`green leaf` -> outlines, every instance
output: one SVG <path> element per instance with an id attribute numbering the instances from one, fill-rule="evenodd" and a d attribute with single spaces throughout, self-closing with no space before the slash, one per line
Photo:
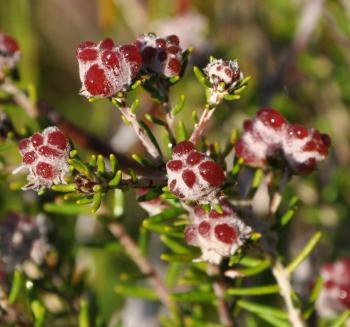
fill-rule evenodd
<path id="1" fill-rule="evenodd" d="M 118 189 L 116 189 L 115 191 L 114 189 L 113 207 L 113 213 L 115 217 L 119 217 L 123 215 L 124 211 L 124 194 L 122 190 Z"/>
<path id="2" fill-rule="evenodd" d="M 44 211 L 55 214 L 71 215 L 75 215 L 83 213 L 88 213 L 90 210 L 86 207 L 72 203 L 45 203 L 43 206 Z"/>
<path id="3" fill-rule="evenodd" d="M 113 174 L 114 175 L 116 174 L 119 167 L 119 166 L 116 156 L 114 154 L 110 154 L 109 159 L 110 161 L 111 171 Z"/>
<path id="4" fill-rule="evenodd" d="M 15 303 L 19 295 L 24 284 L 24 277 L 21 271 L 17 270 L 14 273 L 13 277 L 12 284 L 8 300 L 9 304 L 11 305 Z"/>
<path id="5" fill-rule="evenodd" d="M 101 205 L 102 199 L 104 194 L 102 193 L 101 189 L 102 188 L 98 185 L 94 187 L 94 192 L 92 204 L 91 211 L 92 213 L 96 213 L 96 212 L 99 208 Z"/>
<path id="6" fill-rule="evenodd" d="M 146 256 L 148 251 L 150 240 L 150 234 L 149 230 L 148 230 L 142 226 L 141 226 L 139 231 L 138 246 L 142 255 L 145 256 Z"/>
<path id="7" fill-rule="evenodd" d="M 76 184 L 72 183 L 73 184 L 60 184 L 54 185 L 50 188 L 54 191 L 61 192 L 74 192 L 76 189 Z"/>
<path id="8" fill-rule="evenodd" d="M 162 126 L 167 127 L 167 123 L 159 118 L 147 113 L 146 115 L 145 113 L 145 116 L 146 120 L 147 120 L 152 123 Z"/>
<path id="9" fill-rule="evenodd" d="M 180 142 L 186 140 L 187 140 L 188 136 L 187 130 L 183 121 L 181 120 L 179 120 L 176 126 L 176 131 L 177 141 Z"/>
<path id="10" fill-rule="evenodd" d="M 183 95 L 180 95 L 180 97 L 179 101 L 175 106 L 171 113 L 172 113 L 173 116 L 175 116 L 181 112 L 184 106 L 185 102 L 185 95 L 181 94 Z"/>
<path id="11" fill-rule="evenodd" d="M 310 239 L 303 249 L 300 252 L 289 264 L 286 269 L 290 274 L 308 257 L 320 240 L 321 239 L 322 233 L 320 232 L 316 232 Z"/>
<path id="12" fill-rule="evenodd" d="M 151 161 L 144 157 L 141 157 L 141 156 L 137 154 L 133 154 L 132 157 L 134 160 L 142 166 L 150 168 L 155 168 L 155 166 Z"/>
<path id="13" fill-rule="evenodd" d="M 168 267 L 165 279 L 166 286 L 170 288 L 174 287 L 176 285 L 179 275 L 182 273 L 183 269 L 183 265 L 177 262 L 170 262 L 168 266 Z"/>
<path id="14" fill-rule="evenodd" d="M 199 303 L 206 302 L 212 302 L 216 300 L 216 297 L 214 293 L 210 292 L 190 291 L 189 292 L 177 293 L 172 294 L 172 298 L 176 301 L 181 302 L 195 302 Z"/>
<path id="15" fill-rule="evenodd" d="M 139 286 L 131 285 L 117 285 L 114 289 L 116 293 L 117 293 L 126 297 L 131 297 L 140 298 L 152 301 L 157 301 L 158 297 L 154 290 L 149 288 Z"/>
<path id="16" fill-rule="evenodd" d="M 192 262 L 193 260 L 194 259 L 198 257 L 198 253 L 196 254 L 192 253 L 190 254 L 163 254 L 160 256 L 161 260 L 169 262 Z M 182 236 L 183 238 L 183 235 Z"/>
<path id="17" fill-rule="evenodd" d="M 267 322 L 273 326 L 278 327 L 292 327 L 290 323 L 277 318 L 269 315 L 259 314 L 258 317 Z"/>
<path id="18" fill-rule="evenodd" d="M 102 176 L 104 176 L 106 172 L 105 162 L 104 158 L 100 153 L 97 157 L 97 172 Z"/>
<path id="19" fill-rule="evenodd" d="M 224 99 L 228 101 L 232 101 L 240 99 L 240 95 L 232 94 L 226 94 L 225 96 L 224 94 Z"/>
<path id="20" fill-rule="evenodd" d="M 323 285 L 323 281 L 321 277 L 318 277 L 314 285 L 307 304 L 306 307 L 305 311 L 303 315 L 305 319 L 308 319 L 311 315 L 313 312 L 315 308 L 315 304 Z"/>
<path id="21" fill-rule="evenodd" d="M 333 321 L 332 325 L 329 327 L 344 327 L 347 320 L 350 316 L 350 310 L 348 310 L 341 314 L 337 319 Z"/>
<path id="22" fill-rule="evenodd" d="M 238 300 L 236 305 L 250 312 L 255 313 L 259 315 L 269 316 L 281 319 L 288 319 L 288 315 L 287 312 L 281 310 L 273 307 L 259 304 L 242 300 Z"/>
<path id="23" fill-rule="evenodd" d="M 210 87 L 210 84 L 208 82 L 206 77 L 200 69 L 196 66 L 194 66 L 193 69 L 195 75 L 197 79 L 200 83 L 203 86 L 207 88 L 208 87 Z"/>
<path id="24" fill-rule="evenodd" d="M 170 249 L 174 252 L 180 254 L 184 254 L 191 253 L 191 251 L 188 246 L 187 246 L 180 242 L 171 238 L 171 237 L 163 235 L 161 235 L 160 238 L 163 243 Z"/>
<path id="25" fill-rule="evenodd" d="M 137 199 L 138 202 L 149 201 L 153 200 L 153 199 L 157 198 L 163 193 L 162 188 L 162 186 L 161 186 L 150 189 L 147 193 L 146 193 L 139 197 Z"/>
<path id="26" fill-rule="evenodd" d="M 89 314 L 89 308 L 88 301 L 85 299 L 81 299 L 80 302 L 79 321 L 79 327 L 90 327 Z"/>
<path id="27" fill-rule="evenodd" d="M 158 143 L 154 135 L 150 129 L 143 121 L 139 121 L 139 122 L 141 126 L 146 132 L 148 136 L 153 144 L 157 149 L 160 155 L 162 153 Z"/>
<path id="28" fill-rule="evenodd" d="M 80 160 L 76 158 L 68 158 L 67 161 L 72 167 L 80 173 L 84 175 L 90 179 L 93 177 L 90 171 L 88 166 L 86 165 Z"/>
<path id="29" fill-rule="evenodd" d="M 226 290 L 226 294 L 230 296 L 234 296 L 238 295 L 243 296 L 256 296 L 261 295 L 274 294 L 279 293 L 279 289 L 278 285 L 274 284 L 272 285 L 267 285 L 254 287 L 238 288 L 229 288 Z"/>
<path id="30" fill-rule="evenodd" d="M 139 99 L 135 99 L 135 100 L 132 104 L 130 108 L 131 113 L 134 114 L 136 113 L 137 109 L 138 109 L 140 104 L 140 100 Z"/>
<path id="31" fill-rule="evenodd" d="M 122 179 L 122 171 L 120 170 L 118 170 L 114 177 L 109 181 L 108 185 L 114 187 L 118 186 L 120 183 Z"/>
<path id="32" fill-rule="evenodd" d="M 39 327 L 43 326 L 45 318 L 46 310 L 44 306 L 37 300 L 34 300 L 31 304 L 31 309 L 33 313 L 34 319 L 35 320 L 34 327 Z"/>
<path id="33" fill-rule="evenodd" d="M 240 269 L 236 269 L 237 273 L 241 276 L 251 276 L 256 275 L 262 272 L 268 268 L 269 268 L 271 264 L 269 260 L 264 260 L 258 265 L 253 267 Z"/>
<path id="34" fill-rule="evenodd" d="M 143 225 L 146 227 L 147 225 L 164 222 L 165 221 L 176 218 L 187 211 L 182 208 L 169 208 L 156 215 L 152 216 L 148 218 L 143 221 Z"/>

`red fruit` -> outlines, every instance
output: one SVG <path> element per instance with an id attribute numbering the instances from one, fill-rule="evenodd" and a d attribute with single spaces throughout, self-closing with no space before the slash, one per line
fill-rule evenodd
<path id="1" fill-rule="evenodd" d="M 45 179 L 53 179 L 55 175 L 55 171 L 53 166 L 45 162 L 39 162 L 36 166 L 36 171 L 37 175 Z"/>
<path id="2" fill-rule="evenodd" d="M 178 36 L 174 35 L 170 35 L 166 37 L 167 42 L 175 45 L 179 45 L 179 41 L 180 43 Z"/>
<path id="3" fill-rule="evenodd" d="M 61 156 L 61 153 L 54 149 L 50 147 L 46 146 L 41 146 L 38 151 L 40 155 L 44 156 L 45 157 L 55 157 L 57 158 Z"/>
<path id="4" fill-rule="evenodd" d="M 192 170 L 185 170 L 182 174 L 182 178 L 186 185 L 190 188 L 192 188 L 196 181 L 196 177 Z"/>
<path id="5" fill-rule="evenodd" d="M 317 146 L 315 142 L 311 140 L 312 141 L 307 142 L 305 145 L 304 144 L 303 151 L 311 152 L 316 150 L 317 148 Z"/>
<path id="6" fill-rule="evenodd" d="M 157 59 L 161 62 L 165 61 L 167 57 L 167 54 L 165 50 L 162 50 L 158 52 Z"/>
<path id="7" fill-rule="evenodd" d="M 167 168 L 173 171 L 177 171 L 181 169 L 182 169 L 182 161 L 178 160 L 172 160 L 167 163 Z"/>
<path id="8" fill-rule="evenodd" d="M 216 225 L 214 231 L 216 238 L 222 242 L 227 244 L 231 244 L 235 241 L 237 237 L 237 233 L 235 229 L 227 224 L 218 224 L 220 225 Z"/>
<path id="9" fill-rule="evenodd" d="M 190 225 L 185 228 L 184 235 L 185 239 L 188 244 L 194 244 L 196 239 L 197 233 L 196 227 L 194 225 Z"/>
<path id="10" fill-rule="evenodd" d="M 326 147 L 330 147 L 332 142 L 331 139 L 331 137 L 327 134 L 321 134 L 321 137 L 323 142 Z"/>
<path id="11" fill-rule="evenodd" d="M 303 163 L 298 165 L 297 170 L 300 174 L 306 174 L 310 173 L 316 169 L 316 159 L 314 158 L 310 158 L 305 162 Z"/>
<path id="12" fill-rule="evenodd" d="M 96 96 L 111 96 L 112 94 L 112 88 L 111 84 L 107 81 L 104 71 L 98 67 L 98 65 L 94 64 L 96 65 L 91 66 L 87 72 L 86 72 L 84 84 L 87 90 L 91 95 Z"/>
<path id="13" fill-rule="evenodd" d="M 206 180 L 210 185 L 214 187 L 218 187 L 221 186 L 224 181 L 225 178 L 224 173 L 220 166 L 216 163 L 212 161 L 207 161 L 205 162 L 204 162 L 199 165 L 199 169 L 200 173 L 204 180 Z"/>
<path id="14" fill-rule="evenodd" d="M 194 151 L 188 155 L 187 160 L 186 159 L 187 164 L 192 166 L 197 164 L 202 161 L 204 157 L 203 154 L 200 153 L 196 151 Z"/>
<path id="15" fill-rule="evenodd" d="M 97 59 L 97 55 L 98 55 L 97 49 L 86 48 L 78 52 L 77 56 L 78 58 L 79 59 L 85 62 L 88 61 L 93 61 Z"/>
<path id="16" fill-rule="evenodd" d="M 68 142 L 68 141 L 64 134 L 60 131 L 54 131 L 48 134 L 48 140 L 47 142 L 52 145 L 53 145 L 62 150 L 64 150 L 67 148 Z"/>
<path id="17" fill-rule="evenodd" d="M 247 131 L 251 132 L 253 129 L 253 124 L 251 120 L 244 120 L 243 125 L 244 131 L 249 132 Z"/>
<path id="18" fill-rule="evenodd" d="M 96 43 L 91 41 L 85 41 L 81 42 L 78 46 L 78 50 L 82 50 L 86 48 L 88 48 L 95 47 L 96 45 Z"/>
<path id="19" fill-rule="evenodd" d="M 7 35 L 5 35 L 4 34 L 2 43 L 3 42 L 7 51 L 8 52 L 13 54 L 14 53 L 19 50 L 19 46 L 16 40 L 13 38 Z"/>
<path id="20" fill-rule="evenodd" d="M 176 46 L 171 46 L 167 48 L 167 51 L 172 54 L 176 54 L 180 52 L 180 48 Z"/>
<path id="21" fill-rule="evenodd" d="M 30 165 L 31 164 L 37 159 L 37 156 L 35 152 L 34 151 L 30 151 L 30 152 L 25 153 L 23 157 L 23 163 Z"/>
<path id="22" fill-rule="evenodd" d="M 266 126 L 270 126 L 272 128 L 277 129 L 279 128 L 287 122 L 285 118 L 277 111 L 273 109 L 269 108 L 262 108 L 264 109 L 260 109 L 257 113 L 257 118 L 263 122 Z"/>
<path id="23" fill-rule="evenodd" d="M 301 125 L 297 124 L 293 124 L 288 127 L 288 135 L 293 138 L 294 137 L 299 139 L 303 139 L 309 135 L 309 133 L 307 129 Z"/>
<path id="24" fill-rule="evenodd" d="M 350 308 L 350 285 L 341 285 L 339 289 L 340 293 L 339 294 L 339 299 L 340 301 L 345 307 Z"/>
<path id="25" fill-rule="evenodd" d="M 176 180 L 172 180 L 169 185 L 170 191 L 174 193 L 176 185 Z"/>
<path id="26" fill-rule="evenodd" d="M 104 39 L 99 45 L 99 48 L 102 49 L 107 49 L 112 50 L 115 45 L 112 39 L 108 38 Z"/>
<path id="27" fill-rule="evenodd" d="M 203 208 L 199 207 L 196 207 L 194 210 L 195 215 L 199 217 L 203 217 L 206 213 L 206 212 Z"/>
<path id="28" fill-rule="evenodd" d="M 155 48 L 148 46 L 144 48 L 141 55 L 142 55 L 142 58 L 145 63 L 150 63 L 156 55 L 157 51 Z"/>
<path id="29" fill-rule="evenodd" d="M 213 211 L 212 209 L 209 215 L 210 218 L 215 219 L 221 218 L 226 216 L 228 214 L 224 211 L 221 213 L 220 213 L 217 211 L 213 209 Z"/>
<path id="30" fill-rule="evenodd" d="M 173 151 L 173 155 L 177 155 L 180 156 L 185 155 L 193 151 L 195 148 L 193 143 L 189 141 L 183 141 L 174 146 Z"/>
<path id="31" fill-rule="evenodd" d="M 204 236 L 208 235 L 209 232 L 211 227 L 210 223 L 209 223 L 205 221 L 204 221 L 200 223 L 198 227 L 198 230 L 201 235 Z"/>
<path id="32" fill-rule="evenodd" d="M 163 50 L 166 46 L 166 41 L 164 39 L 160 38 L 156 39 L 155 43 L 158 48 L 163 48 Z"/>
<path id="33" fill-rule="evenodd" d="M 44 141 L 44 140 L 43 136 L 39 133 L 36 133 L 32 135 L 31 138 L 32 145 L 36 148 L 42 145 Z"/>
<path id="34" fill-rule="evenodd" d="M 110 68 L 114 69 L 118 69 L 120 66 L 119 58 L 117 52 L 112 50 L 106 50 L 102 52 L 101 59 L 103 63 L 103 64 Z"/>
<path id="35" fill-rule="evenodd" d="M 21 153 L 24 153 L 26 149 L 30 146 L 30 139 L 28 138 L 24 139 L 23 139 L 19 142 L 18 146 Z"/>
<path id="36" fill-rule="evenodd" d="M 129 44 L 131 45 L 126 45 L 122 46 L 119 50 L 123 54 L 125 58 L 131 65 L 132 74 L 132 78 L 135 78 L 139 72 L 141 67 L 142 62 L 142 58 L 139 49 L 134 45 Z"/>
<path id="37" fill-rule="evenodd" d="M 175 76 L 179 74 L 181 70 L 181 65 L 180 61 L 174 58 L 172 58 L 168 61 L 167 66 L 167 70 L 172 73 L 170 74 L 173 76 Z"/>

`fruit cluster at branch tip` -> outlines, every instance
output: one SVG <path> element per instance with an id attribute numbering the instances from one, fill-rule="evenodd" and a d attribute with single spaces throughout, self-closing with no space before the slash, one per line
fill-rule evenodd
<path id="1" fill-rule="evenodd" d="M 54 184 L 66 183 L 64 177 L 68 171 L 69 166 L 67 160 L 69 156 L 70 146 L 68 140 L 62 132 L 56 127 L 48 127 L 41 132 L 43 133 L 34 133 L 31 137 L 21 140 L 18 145 L 22 158 L 22 165 L 13 172 L 14 174 L 23 169 L 28 170 L 28 174 L 27 179 L 29 183 L 22 188 L 23 190 L 32 189 L 38 191 L 42 189 L 51 187 Z"/>
<path id="2" fill-rule="evenodd" d="M 323 161 L 328 154 L 328 149 L 331 144 L 331 138 L 326 134 L 321 134 L 317 129 L 307 129 L 303 126 L 298 124 L 291 124 L 276 110 L 269 108 L 263 108 L 258 111 L 255 118 L 244 122 L 244 132 L 241 138 L 237 142 L 235 148 L 236 154 L 239 158 L 243 158 L 246 164 L 257 167 L 263 167 L 272 159 L 277 159 L 281 156 L 293 172 L 301 174 L 306 174 L 311 172 L 316 169 L 317 163 Z"/>
<path id="3" fill-rule="evenodd" d="M 131 84 L 140 71 L 141 65 L 141 56 L 137 47 L 132 44 L 128 44 L 120 46 L 116 45 L 111 39 L 105 39 L 97 44 L 93 42 L 89 41 L 82 42 L 77 48 L 76 55 L 79 65 L 80 78 L 83 84 L 80 93 L 87 98 L 94 97 L 110 97 L 121 91 L 125 91 Z"/>
<path id="4" fill-rule="evenodd" d="M 208 202 L 216 196 L 225 179 L 224 172 L 220 166 L 209 157 L 202 153 L 196 151 L 193 143 L 189 141 L 184 141 L 177 144 L 173 149 L 172 160 L 168 161 L 166 166 L 168 178 L 168 184 L 170 191 L 182 200 L 198 201 L 202 203 Z"/>
<path id="5" fill-rule="evenodd" d="M 223 257 L 227 257 L 233 255 L 240 246 L 244 244 L 245 240 L 250 236 L 252 229 L 244 223 L 231 206 L 227 199 L 220 199 L 220 205 L 222 209 L 221 214 L 213 208 L 210 212 L 206 212 L 202 207 L 196 207 L 190 212 L 190 216 L 192 223 L 185 228 L 185 239 L 188 244 L 195 246 L 200 247 L 203 255 L 197 259 L 210 262 L 215 264 L 219 264 Z"/>

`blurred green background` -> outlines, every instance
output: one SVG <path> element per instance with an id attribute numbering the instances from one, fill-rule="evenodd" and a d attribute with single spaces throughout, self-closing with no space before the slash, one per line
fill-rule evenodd
<path id="1" fill-rule="evenodd" d="M 318 172 L 308 177 L 295 177 L 287 191 L 290 196 L 297 193 L 302 203 L 296 217 L 284 236 L 289 258 L 297 252 L 314 230 L 319 229 L 326 233 L 320 246 L 314 254 L 307 269 L 314 269 L 318 263 L 349 255 L 350 163 L 350 2 L 346 0 L 325 1 L 321 0 L 247 0 L 243 1 L 227 0 L 180 0 L 176 1 L 150 0 L 0 0 L 0 28 L 17 39 L 21 45 L 22 57 L 19 70 L 23 87 L 32 82 L 36 87 L 40 99 L 54 108 L 68 120 L 107 143 L 122 128 L 118 115 L 106 100 L 91 104 L 78 94 L 80 86 L 75 50 L 82 40 L 99 40 L 105 37 L 111 37 L 118 43 L 130 42 L 144 32 L 153 31 L 160 34 L 171 30 L 184 36 L 186 45 L 195 47 L 192 62 L 204 67 L 210 54 L 227 59 L 237 58 L 245 75 L 253 77 L 240 101 L 225 103 L 217 110 L 209 135 L 210 139 L 224 140 L 223 135 L 235 127 L 241 129 L 243 119 L 252 115 L 260 106 L 270 106 L 279 110 L 292 122 L 299 122 L 332 135 L 333 144 L 330 155 Z M 122 300 L 113 291 L 117 275 L 134 268 L 124 256 L 119 257 L 100 250 L 87 250 L 78 246 L 79 256 L 92 258 L 94 269 L 91 286 L 98 294 L 97 299 L 106 319 L 110 318 Z M 188 123 L 192 110 L 199 110 L 205 101 L 202 88 L 198 84 L 189 68 L 184 80 L 173 88 L 172 99 L 174 103 L 181 93 L 187 96 L 185 109 L 181 115 Z M 74 236 L 71 231 L 75 222 L 72 217 L 51 217 L 58 230 L 56 236 L 70 251 L 74 246 Z M 127 194 L 126 211 L 123 215 L 124 222 L 136 221 L 135 230 L 144 214 L 140 208 L 135 209 L 133 194 Z M 20 200 L 20 192 L 16 198 L 7 203 L 6 186 L 2 186 L 1 201 L 4 205 L 2 211 L 9 205 L 16 207 Z M 139 91 L 141 98 L 141 111 L 157 110 L 144 92 Z M 130 148 L 122 151 L 128 154 L 142 148 L 132 142 Z M 121 136 L 116 142 L 125 142 Z"/>

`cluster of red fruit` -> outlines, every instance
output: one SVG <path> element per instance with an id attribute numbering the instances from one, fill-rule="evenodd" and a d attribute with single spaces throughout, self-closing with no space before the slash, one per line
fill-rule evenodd
<path id="1" fill-rule="evenodd" d="M 95 96 L 96 97 L 108 97 L 113 95 L 130 85 L 132 81 L 139 73 L 141 66 L 141 57 L 138 49 L 135 45 L 129 44 L 117 47 L 111 39 L 105 39 L 98 44 L 88 41 L 81 43 L 78 48 L 76 55 L 78 60 L 80 77 L 83 84 L 81 94 L 87 97 Z"/>
<path id="2" fill-rule="evenodd" d="M 18 60 L 19 60 L 20 54 L 19 46 L 16 40 L 10 36 L 9 36 L 2 32 L 0 32 L 0 71 L 1 71 L 5 68 L 12 69 L 14 68 Z"/>
<path id="3" fill-rule="evenodd" d="M 217 264 L 219 264 L 222 258 L 233 255 L 238 248 L 244 243 L 251 233 L 251 228 L 244 223 L 237 215 L 228 201 L 224 199 L 220 199 L 220 205 L 223 212 L 219 212 L 214 209 L 207 213 L 203 208 L 199 207 L 194 208 L 191 212 L 191 217 L 192 223 L 185 228 L 185 239 L 188 244 L 199 247 L 201 248 L 202 256 L 198 259 Z"/>
<path id="4" fill-rule="evenodd" d="M 331 144 L 331 138 L 326 134 L 321 134 L 317 129 L 307 129 L 303 126 L 298 124 L 291 124 L 276 110 L 269 108 L 265 108 L 258 111 L 255 118 L 244 122 L 244 132 L 242 137 L 235 145 L 236 154 L 239 158 L 243 158 L 245 163 L 252 166 L 261 167 L 265 166 L 270 159 L 278 159 L 281 155 L 292 170 L 296 173 L 306 174 L 312 172 L 316 167 L 317 163 L 325 159 L 328 153 L 328 149 Z"/>
<path id="5" fill-rule="evenodd" d="M 148 72 L 160 74 L 166 77 L 172 77 L 179 74 L 182 66 L 182 51 L 179 45 L 179 40 L 177 36 L 171 35 L 165 38 L 159 38 L 154 34 L 141 35 L 133 44 L 128 44 L 120 46 L 115 44 L 111 39 L 106 39 L 97 44 L 93 42 L 89 41 L 82 42 L 77 49 L 76 55 L 79 65 L 80 78 L 83 85 L 81 90 L 81 94 L 87 97 L 109 97 L 114 95 L 120 91 L 125 91 L 139 74 L 141 69 Z"/>
<path id="6" fill-rule="evenodd" d="M 29 172 L 27 178 L 29 182 L 23 189 L 30 189 L 39 190 L 46 187 L 49 187 L 54 184 L 65 183 L 64 177 L 68 170 L 67 160 L 69 155 L 70 146 L 68 141 L 64 134 L 56 127 L 48 127 L 41 133 L 35 133 L 29 138 L 24 139 L 19 142 L 19 149 L 22 156 L 22 165 L 13 172 L 16 173 L 22 169 L 27 169 Z"/>
<path id="7" fill-rule="evenodd" d="M 205 67 L 204 72 L 207 76 L 210 82 L 214 88 L 221 87 L 223 83 L 223 90 L 230 89 L 234 87 L 237 83 L 237 82 L 243 78 L 243 75 L 238 64 L 237 60 L 231 61 L 225 61 L 221 59 L 216 59 L 212 61 Z"/>
<path id="8" fill-rule="evenodd" d="M 319 314 L 324 317 L 330 317 L 335 316 L 344 311 L 350 309 L 350 258 L 345 258 L 332 263 L 328 263 L 323 266 L 321 272 L 321 276 L 323 280 L 323 286 L 316 303 L 316 307 Z"/>
<path id="9" fill-rule="evenodd" d="M 141 36 L 137 39 L 136 43 L 139 48 L 141 52 L 144 66 L 152 72 L 155 72 L 169 78 L 173 77 L 179 74 L 181 70 L 182 64 L 182 50 L 180 46 L 179 38 L 175 35 L 170 35 L 165 38 L 156 37 L 158 36 L 153 33 L 149 33 Z"/>
<path id="10" fill-rule="evenodd" d="M 170 191 L 183 200 L 198 201 L 203 203 L 212 201 L 211 199 L 215 198 L 218 191 L 222 185 L 225 179 L 224 173 L 221 167 L 209 157 L 202 153 L 196 151 L 193 143 L 189 141 L 184 141 L 177 144 L 173 149 L 172 160 L 168 161 L 166 166 L 168 178 L 168 184 Z"/>

